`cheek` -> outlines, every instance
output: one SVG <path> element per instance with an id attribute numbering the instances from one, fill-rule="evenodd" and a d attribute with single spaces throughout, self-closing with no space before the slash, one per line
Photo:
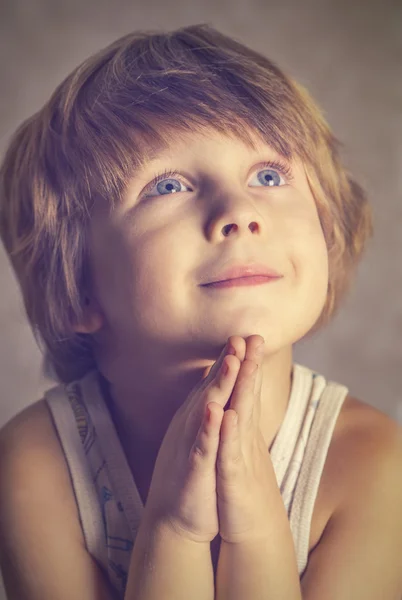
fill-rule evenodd
<path id="1" fill-rule="evenodd" d="M 128 281 L 128 285 L 132 285 L 127 301 L 133 301 L 135 305 L 140 306 L 144 314 L 165 313 L 168 307 L 181 302 L 181 296 L 180 292 L 183 288 L 183 273 L 185 273 L 188 260 L 187 255 L 183 253 L 183 247 L 180 243 L 179 234 L 173 237 L 170 232 L 161 230 L 155 231 L 150 230 L 137 238 L 125 240 L 125 247 L 126 277 Z"/>
<path id="2" fill-rule="evenodd" d="M 303 210 L 300 210 L 298 215 L 294 215 L 294 217 L 289 225 L 291 230 L 291 236 L 292 240 L 291 245 L 291 259 L 297 274 L 302 275 L 305 280 L 309 280 L 311 284 L 318 285 L 321 281 L 323 290 L 326 290 L 328 282 L 328 253 L 326 243 L 318 215 L 312 207 L 308 207 Z"/>
<path id="3" fill-rule="evenodd" d="M 325 239 L 319 224 L 316 228 L 311 228 L 309 238 L 309 243 L 306 247 L 306 260 L 303 269 L 306 293 L 311 302 L 311 309 L 315 308 L 320 313 L 327 299 L 329 274 L 328 254 Z"/>
<path id="4" fill-rule="evenodd" d="M 93 258 L 92 258 L 95 292 L 101 305 L 106 313 L 110 315 L 117 311 L 121 311 L 124 296 L 127 294 L 126 284 L 129 282 L 127 257 L 128 253 L 126 248 L 119 237 L 112 232 L 108 231 L 104 231 L 102 235 L 97 237 L 96 243 L 93 249 Z"/>

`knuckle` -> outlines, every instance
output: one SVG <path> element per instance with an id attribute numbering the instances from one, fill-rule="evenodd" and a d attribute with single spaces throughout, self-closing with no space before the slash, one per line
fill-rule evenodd
<path id="1" fill-rule="evenodd" d="M 231 478 L 235 477 L 241 473 L 243 463 L 241 454 L 237 452 L 230 456 L 226 456 L 225 459 L 220 458 L 217 462 L 217 467 L 220 473 L 225 476 Z"/>
<path id="2" fill-rule="evenodd" d="M 203 473 L 207 469 L 208 471 L 209 462 L 208 457 L 209 459 L 209 453 L 199 446 L 195 446 L 190 454 L 189 461 L 189 467 L 191 471 L 198 473 Z"/>
<path id="3" fill-rule="evenodd" d="M 207 446 L 203 442 L 201 439 L 197 439 L 194 444 L 192 448 L 192 452 L 190 454 L 190 458 L 193 463 L 196 464 L 201 460 L 206 458 L 209 454 L 209 452 Z"/>
<path id="4" fill-rule="evenodd" d="M 193 448 L 193 455 L 196 459 L 199 458 L 204 458 L 206 455 L 207 454 L 204 448 L 202 448 L 199 444 L 195 444 Z"/>
<path id="5" fill-rule="evenodd" d="M 233 465 L 233 469 L 234 468 L 239 471 L 242 465 L 242 457 L 240 453 L 238 452 L 232 455 L 232 456 L 229 464 Z"/>
<path id="6" fill-rule="evenodd" d="M 232 480 L 236 479 L 239 475 L 239 470 L 238 465 L 230 461 L 223 462 L 219 461 L 217 464 L 217 468 L 219 476 L 226 480 Z"/>
<path id="7" fill-rule="evenodd" d="M 214 385 L 211 386 L 205 390 L 205 406 L 210 402 L 217 400 L 221 395 L 221 393 L 223 389 L 223 385 L 222 381 L 221 383 L 214 382 Z"/>

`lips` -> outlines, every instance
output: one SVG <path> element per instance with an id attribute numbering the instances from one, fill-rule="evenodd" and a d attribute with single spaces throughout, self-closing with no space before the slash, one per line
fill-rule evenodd
<path id="1" fill-rule="evenodd" d="M 253 264 L 241 265 L 235 265 L 221 271 L 217 271 L 217 273 L 210 276 L 206 282 L 200 285 L 205 286 L 220 282 L 249 277 L 265 277 L 268 279 L 278 279 L 283 276 L 277 271 L 262 264 L 252 263 Z"/>

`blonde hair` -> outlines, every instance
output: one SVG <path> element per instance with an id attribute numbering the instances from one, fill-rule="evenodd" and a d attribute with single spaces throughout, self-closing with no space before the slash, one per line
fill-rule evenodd
<path id="1" fill-rule="evenodd" d="M 11 141 L 0 171 L 0 234 L 20 285 L 28 318 L 48 365 L 59 380 L 66 383 L 82 376 L 95 365 L 92 335 L 73 332 L 73 324 L 82 319 L 86 293 L 91 287 L 91 275 L 88 264 L 88 230 L 92 207 L 99 201 L 108 202 L 111 210 L 121 200 L 129 180 L 146 157 L 148 150 L 162 147 L 168 143 L 169 131 L 200 132 L 210 128 L 225 134 L 234 135 L 252 146 L 250 132 L 256 134 L 287 159 L 297 156 L 302 160 L 317 206 L 328 248 L 330 271 L 327 301 L 317 327 L 333 316 L 371 230 L 371 214 L 364 191 L 342 166 L 339 151 L 340 145 L 308 93 L 267 58 L 204 23 L 167 32 L 135 32 L 118 40 L 82 63 L 60 84 L 44 107 L 21 125 Z"/>

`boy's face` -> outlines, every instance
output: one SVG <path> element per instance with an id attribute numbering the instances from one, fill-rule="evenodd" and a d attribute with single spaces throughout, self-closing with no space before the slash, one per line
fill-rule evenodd
<path id="1" fill-rule="evenodd" d="M 172 134 L 170 148 L 163 151 L 135 175 L 122 202 L 110 216 L 107 210 L 98 210 L 91 223 L 91 248 L 95 287 L 94 293 L 101 312 L 107 339 L 120 352 L 132 352 L 136 348 L 151 356 L 154 351 L 171 356 L 194 352 L 194 358 L 215 357 L 217 347 L 221 349 L 229 336 L 259 334 L 265 338 L 266 350 L 275 352 L 292 344 L 308 332 L 319 317 L 326 299 L 328 279 L 327 250 L 315 203 L 301 164 L 292 162 L 292 181 L 275 167 L 260 164 L 278 160 L 284 162 L 269 145 L 259 142 L 257 151 L 251 150 L 242 141 L 212 131 L 206 135 Z M 221 289 L 201 286 L 227 266 L 261 263 L 281 276 L 265 284 Z M 155 176 L 168 170 L 176 171 L 177 175 L 165 177 L 144 194 L 143 190 Z"/>

